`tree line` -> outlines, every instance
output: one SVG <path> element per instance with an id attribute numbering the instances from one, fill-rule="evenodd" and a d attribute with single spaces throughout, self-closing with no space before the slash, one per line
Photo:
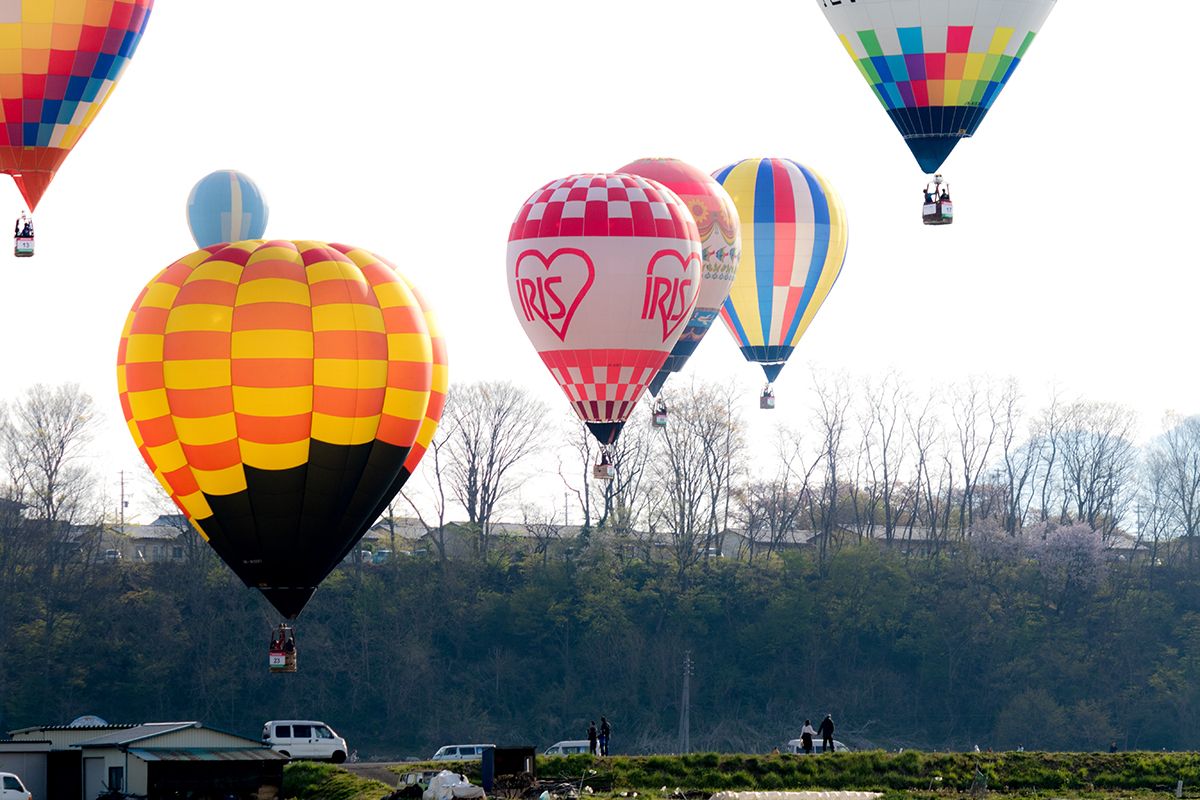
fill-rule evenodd
<path id="1" fill-rule="evenodd" d="M 817 382 L 809 423 L 779 434 L 775 458 L 750 462 L 736 399 L 727 388 L 693 384 L 670 396 L 672 420 L 665 433 L 631 423 L 616 453 L 617 479 L 605 486 L 586 479 L 595 450 L 582 431 L 557 467 L 586 524 L 572 548 L 550 548 L 563 526 L 548 507 L 517 511 L 541 532 L 533 553 L 495 547 L 495 523 L 534 464 L 547 464 L 547 425 L 537 402 L 509 384 L 473 384 L 456 393 L 423 473 L 441 506 L 421 514 L 433 532 L 461 500 L 479 534 L 475 559 L 450 562 L 442 550 L 377 566 L 350 561 L 330 576 L 300 621 L 300 674 L 268 676 L 263 661 L 273 616 L 258 594 L 243 587 L 194 536 L 182 564 L 111 564 L 95 557 L 101 528 L 112 521 L 83 457 L 95 411 L 77 387 L 34 387 L 0 413 L 0 729 L 64 722 L 86 712 L 118 721 L 193 718 L 253 736 L 265 719 L 314 716 L 330 722 L 364 754 L 424 757 L 440 744 L 466 740 L 542 745 L 582 735 L 588 720 L 605 713 L 614 722 L 614 752 L 671 752 L 678 748 L 685 653 L 695 661 L 690 707 L 692 749 L 764 752 L 795 736 L 804 719 L 834 713 L 839 738 L 855 746 L 1025 749 L 1194 748 L 1200 729 L 1200 591 L 1193 554 L 1198 441 L 1195 419 L 1170 419 L 1163 434 L 1139 449 L 1128 412 L 1101 403 L 1062 403 L 1025 417 L 1012 386 L 968 385 L 944 400 L 912 397 L 891 377 L 865 392 L 838 381 Z M 711 545 L 727 527 L 745 532 L 745 547 L 718 557 Z M 786 533 L 801 528 L 826 532 L 817 548 L 789 549 Z M 1131 535 L 1145 546 L 1121 560 L 1111 543 Z M 921 529 L 927 546 L 903 548 Z"/>

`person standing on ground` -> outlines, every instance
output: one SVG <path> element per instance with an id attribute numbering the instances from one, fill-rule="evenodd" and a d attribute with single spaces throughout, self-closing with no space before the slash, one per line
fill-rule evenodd
<path id="1" fill-rule="evenodd" d="M 609 742 L 611 734 L 611 727 L 606 717 L 602 714 L 599 732 L 599 751 L 601 756 L 609 756 Z"/>
<path id="2" fill-rule="evenodd" d="M 596 725 L 594 720 L 591 720 L 588 730 L 589 751 L 592 756 L 597 756 L 597 751 L 598 737 Z"/>
<path id="3" fill-rule="evenodd" d="M 813 749 L 813 740 L 816 732 L 811 725 L 810 720 L 806 719 L 801 732 L 801 748 L 806 755 L 812 753 Z"/>
<path id="4" fill-rule="evenodd" d="M 833 752 L 834 748 L 833 739 L 834 725 L 831 714 L 827 714 L 820 725 L 818 731 L 822 738 L 822 752 Z"/>

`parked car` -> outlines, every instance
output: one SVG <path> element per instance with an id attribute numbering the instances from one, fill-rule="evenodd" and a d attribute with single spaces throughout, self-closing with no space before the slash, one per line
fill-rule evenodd
<path id="1" fill-rule="evenodd" d="M 545 750 L 543 755 L 555 755 L 588 754 L 590 751 L 590 745 L 589 740 L 566 740 L 555 743 Z"/>
<path id="2" fill-rule="evenodd" d="M 279 720 L 266 722 L 262 734 L 262 741 L 278 752 L 293 759 L 326 760 L 335 763 L 343 763 L 346 759 L 349 751 L 346 741 L 324 722 L 309 720 Z"/>
<path id="3" fill-rule="evenodd" d="M 430 759 L 435 761 L 470 760 L 482 760 L 484 750 L 490 748 L 495 749 L 495 744 L 459 744 L 441 746 Z"/>
<path id="4" fill-rule="evenodd" d="M 802 746 L 802 740 L 798 738 L 788 741 L 784 752 L 795 754 L 804 754 Z M 851 748 L 837 740 L 833 740 L 833 752 L 850 752 Z M 818 754 L 822 753 L 820 741 L 814 738 L 813 747 L 813 754 Z"/>
<path id="5" fill-rule="evenodd" d="M 20 779 L 16 774 L 8 772 L 0 772 L 0 800 L 32 800 L 32 795 L 26 788 Z"/>

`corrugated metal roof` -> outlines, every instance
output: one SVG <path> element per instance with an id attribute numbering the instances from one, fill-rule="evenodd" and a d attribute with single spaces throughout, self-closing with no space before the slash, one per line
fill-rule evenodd
<path id="1" fill-rule="evenodd" d="M 287 757 L 267 747 L 249 748 L 196 748 L 174 749 L 144 748 L 132 748 L 127 752 L 144 761 L 288 761 Z"/>
<path id="2" fill-rule="evenodd" d="M 27 734 L 36 732 L 55 731 L 86 731 L 93 730 L 98 731 L 127 730 L 138 725 L 131 723 L 127 724 L 112 724 L 89 726 L 61 725 L 36 726 L 18 729 L 10 731 L 10 735 L 15 736 L 22 734 Z"/>
<path id="3" fill-rule="evenodd" d="M 128 744 L 147 738 L 161 734 L 193 727 L 198 727 L 200 723 L 193 721 L 183 722 L 149 723 L 138 725 L 134 727 L 78 742 L 79 747 L 110 746 Z"/>

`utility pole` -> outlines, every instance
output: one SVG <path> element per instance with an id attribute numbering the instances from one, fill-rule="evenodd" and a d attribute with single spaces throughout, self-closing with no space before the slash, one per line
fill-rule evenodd
<path id="1" fill-rule="evenodd" d="M 119 474 L 120 478 L 120 504 L 119 513 L 120 531 L 123 536 L 125 533 L 125 509 L 127 505 L 125 497 L 125 483 L 124 472 L 122 469 Z"/>
<path id="2" fill-rule="evenodd" d="M 690 680 L 695 666 L 689 649 L 685 654 L 683 666 L 683 685 L 679 730 L 680 754 L 686 754 L 690 752 Z"/>

